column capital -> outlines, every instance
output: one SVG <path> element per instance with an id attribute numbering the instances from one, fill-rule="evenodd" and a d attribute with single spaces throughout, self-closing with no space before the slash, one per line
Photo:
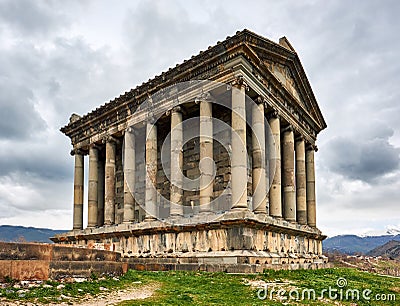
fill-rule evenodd
<path id="1" fill-rule="evenodd" d="M 151 110 L 147 113 L 146 118 L 145 120 L 144 120 L 147 125 L 147 123 L 154 124 L 155 124 L 157 120 L 155 116 L 154 117 L 154 112 Z"/>
<path id="2" fill-rule="evenodd" d="M 125 130 L 124 136 L 125 135 L 127 134 L 125 133 L 133 134 L 134 136 L 138 136 L 138 132 L 136 128 L 133 126 L 128 126 Z"/>
<path id="3" fill-rule="evenodd" d="M 318 151 L 318 147 L 314 144 L 307 143 L 306 146 L 306 150 L 309 151 L 313 151 L 317 152 Z"/>
<path id="4" fill-rule="evenodd" d="M 248 91 L 249 87 L 243 76 L 244 75 L 238 75 L 236 76 L 235 76 L 233 81 L 232 81 L 231 85 L 237 88 L 245 87 L 246 91 L 247 89 Z"/>
<path id="5" fill-rule="evenodd" d="M 200 95 L 195 98 L 195 104 L 199 104 L 201 101 L 205 101 L 210 102 L 211 100 L 211 94 L 208 92 L 202 92 Z"/>
<path id="6" fill-rule="evenodd" d="M 289 124 L 289 125 L 283 128 L 282 130 L 283 134 L 285 132 L 294 132 L 294 130 L 293 126 Z"/>
<path id="7" fill-rule="evenodd" d="M 119 144 L 120 142 L 120 140 L 119 140 L 113 136 L 111 135 L 106 135 L 102 137 L 102 142 L 103 144 L 108 143 L 112 143 Z"/>
<path id="8" fill-rule="evenodd" d="M 70 152 L 70 153 L 72 156 L 77 155 L 85 155 L 85 153 L 83 149 L 79 148 L 73 148 Z"/>
<path id="9" fill-rule="evenodd" d="M 101 148 L 99 144 L 95 143 L 90 143 L 89 145 L 89 149 L 93 148 L 94 149 L 100 150 Z"/>
<path id="10" fill-rule="evenodd" d="M 183 107 L 179 106 L 174 106 L 171 110 L 170 109 L 171 113 L 177 112 L 182 113 L 183 111 Z"/>
<path id="11" fill-rule="evenodd" d="M 305 140 L 304 136 L 300 134 L 301 135 L 296 136 L 295 139 L 296 143 L 298 141 L 304 141 Z"/>
<path id="12" fill-rule="evenodd" d="M 258 96 L 254 101 L 257 105 L 262 104 L 266 105 L 264 104 L 266 104 L 266 99 L 261 96 Z"/>
<path id="13" fill-rule="evenodd" d="M 268 119 L 275 118 L 280 118 L 280 116 L 278 110 L 274 109 L 268 113 L 267 116 Z"/>
<path id="14" fill-rule="evenodd" d="M 186 112 L 184 107 L 180 105 L 178 105 L 173 107 L 167 111 L 165 112 L 166 116 L 171 116 L 173 112 L 174 113 L 178 113 L 185 114 Z"/>

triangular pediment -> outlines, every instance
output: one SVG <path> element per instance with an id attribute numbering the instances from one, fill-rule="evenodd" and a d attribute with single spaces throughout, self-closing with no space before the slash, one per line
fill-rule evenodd
<path id="1" fill-rule="evenodd" d="M 251 50 L 252 54 L 257 57 L 258 64 L 262 63 L 263 69 L 280 82 L 289 94 L 294 97 L 300 107 L 304 109 L 318 125 L 320 130 L 326 128 L 326 123 L 321 112 L 299 58 L 295 50 L 287 38 L 283 37 L 279 40 L 279 44 L 276 43 L 247 30 L 243 30 L 244 35 L 248 35 L 245 39 L 247 47 Z"/>
<path id="2" fill-rule="evenodd" d="M 291 71 L 289 67 L 284 65 L 277 62 L 269 61 L 263 61 L 264 65 L 268 68 L 269 72 L 278 80 L 279 80 L 286 89 L 293 97 L 297 99 L 300 104 L 308 111 L 310 111 L 309 107 L 304 100 L 301 95 L 301 93 Z"/>

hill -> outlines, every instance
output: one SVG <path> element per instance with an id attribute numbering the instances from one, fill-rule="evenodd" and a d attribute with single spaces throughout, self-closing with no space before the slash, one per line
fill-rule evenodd
<path id="1" fill-rule="evenodd" d="M 391 240 L 383 245 L 380 246 L 368 252 L 367 255 L 376 257 L 377 256 L 381 256 L 390 258 L 400 260 L 400 241 Z"/>
<path id="2" fill-rule="evenodd" d="M 11 242 L 19 241 L 34 242 L 44 242 L 51 243 L 50 237 L 60 233 L 66 232 L 66 230 L 55 230 L 44 228 L 26 227 L 22 226 L 0 225 L 0 241 Z"/>
<path id="3" fill-rule="evenodd" d="M 339 235 L 326 239 L 323 243 L 324 252 L 338 252 L 351 255 L 359 253 L 362 254 L 366 254 L 370 251 L 378 247 L 383 245 L 392 240 L 400 241 L 400 235 L 390 235 L 374 236 L 370 236 L 362 237 L 354 235 Z"/>

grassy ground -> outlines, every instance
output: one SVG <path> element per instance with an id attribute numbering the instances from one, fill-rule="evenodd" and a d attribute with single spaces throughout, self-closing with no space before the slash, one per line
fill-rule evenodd
<path id="1" fill-rule="evenodd" d="M 163 285 L 153 297 L 146 300 L 125 302 L 121 305 L 282 305 L 282 302 L 290 302 L 290 306 L 297 303 L 307 305 L 350 305 L 355 302 L 359 305 L 399 305 L 400 297 L 400 279 L 380 276 L 351 269 L 342 268 L 338 269 L 305 270 L 289 271 L 270 271 L 257 275 L 236 275 L 221 273 L 203 273 L 169 272 L 165 273 L 155 272 L 135 272 L 139 279 L 149 282 L 156 281 Z M 277 293 L 272 294 L 273 300 L 270 299 L 270 289 L 265 300 L 260 300 L 257 295 L 258 289 L 245 284 L 249 282 L 261 284 L 268 282 L 270 288 L 274 282 L 275 293 L 281 288 L 288 290 L 297 288 L 301 299 L 302 288 L 314 289 L 318 298 L 323 289 L 339 289 L 336 282 L 340 277 L 347 280 L 347 286 L 343 288 L 343 300 L 339 299 L 339 294 L 336 300 L 329 299 L 327 291 L 324 299 L 313 301 L 305 294 L 306 299 L 302 301 L 279 299 Z M 345 300 L 347 289 L 358 289 L 360 293 L 360 300 L 356 301 Z M 387 301 L 383 302 L 375 300 L 376 294 L 395 295 L 396 301 Z M 368 301 L 362 298 L 362 292 L 365 288 L 372 291 L 367 297 L 372 298 Z M 275 285 L 278 283 L 285 283 L 282 285 Z M 294 297 L 296 291 L 293 291 Z"/>
<path id="2" fill-rule="evenodd" d="M 133 286 L 140 286 L 144 284 L 139 281 L 139 276 L 137 272 L 129 271 L 125 275 L 118 278 L 107 277 L 98 279 L 94 274 L 91 280 L 82 282 L 63 283 L 52 281 L 47 281 L 36 287 L 28 288 L 16 288 L 20 283 L 10 279 L 7 280 L 9 284 L 3 284 L 4 288 L 0 288 L 0 298 L 9 300 L 28 301 L 33 301 L 41 303 L 76 302 L 87 295 L 95 296 L 108 293 L 109 291 L 120 290 Z"/>
<path id="3" fill-rule="evenodd" d="M 148 272 L 130 271 L 118 280 L 114 279 L 94 280 L 89 282 L 66 284 L 64 288 L 57 289 L 58 283 L 48 283 L 47 288 L 39 287 L 30 289 L 21 296 L 20 290 L 12 287 L 0 289 L 0 296 L 19 300 L 35 300 L 45 302 L 64 300 L 64 296 L 73 297 L 82 297 L 88 294 L 95 295 L 101 294 L 105 287 L 109 291 L 120 290 L 127 287 L 155 284 L 156 289 L 152 297 L 142 300 L 136 300 L 121 302 L 123 306 L 132 305 L 282 305 L 281 302 L 287 302 L 291 305 L 299 304 L 310 305 L 350 305 L 354 302 L 358 305 L 399 305 L 400 297 L 400 278 L 380 276 L 353 269 L 341 268 L 332 269 L 285 271 L 267 271 L 263 274 L 251 275 L 243 275 L 220 273 L 190 272 Z M 343 298 L 329 299 L 328 292 L 325 292 L 323 300 L 310 300 L 306 292 L 304 301 L 286 300 L 279 299 L 278 289 L 292 290 L 292 295 L 294 299 L 297 291 L 301 299 L 303 289 L 314 289 L 317 299 L 323 290 L 334 289 L 340 289 L 337 284 L 339 278 L 345 279 L 347 283 L 343 288 Z M 360 293 L 360 300 L 346 300 L 346 289 L 357 289 Z M 257 295 L 258 290 L 256 285 L 263 286 L 268 283 L 267 299 L 261 301 Z M 395 297 L 396 301 L 376 301 L 376 294 L 390 298 Z M 369 301 L 362 297 L 363 290 L 370 290 Z M 271 301 L 271 288 L 274 288 Z M 279 295 L 288 297 L 288 293 Z M 261 290 L 262 295 L 266 292 Z"/>

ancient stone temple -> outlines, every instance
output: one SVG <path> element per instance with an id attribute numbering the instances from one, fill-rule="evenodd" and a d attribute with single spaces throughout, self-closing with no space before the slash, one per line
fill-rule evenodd
<path id="1" fill-rule="evenodd" d="M 72 114 L 69 123 L 60 130 L 71 139 L 73 156 L 75 160 L 73 210 L 73 230 L 52 238 L 55 242 L 118 251 L 131 265 L 148 269 L 192 269 L 238 271 L 259 271 L 265 268 L 312 268 L 326 266 L 326 257 L 322 255 L 322 241 L 325 237 L 316 226 L 315 159 L 317 134 L 327 127 L 297 53 L 284 36 L 276 43 L 247 30 L 243 30 L 176 66 L 83 116 Z M 87 208 L 84 204 L 84 178 L 85 156 L 88 161 L 87 196 Z M 88 216 L 87 227 L 83 221 L 84 212 Z"/>

